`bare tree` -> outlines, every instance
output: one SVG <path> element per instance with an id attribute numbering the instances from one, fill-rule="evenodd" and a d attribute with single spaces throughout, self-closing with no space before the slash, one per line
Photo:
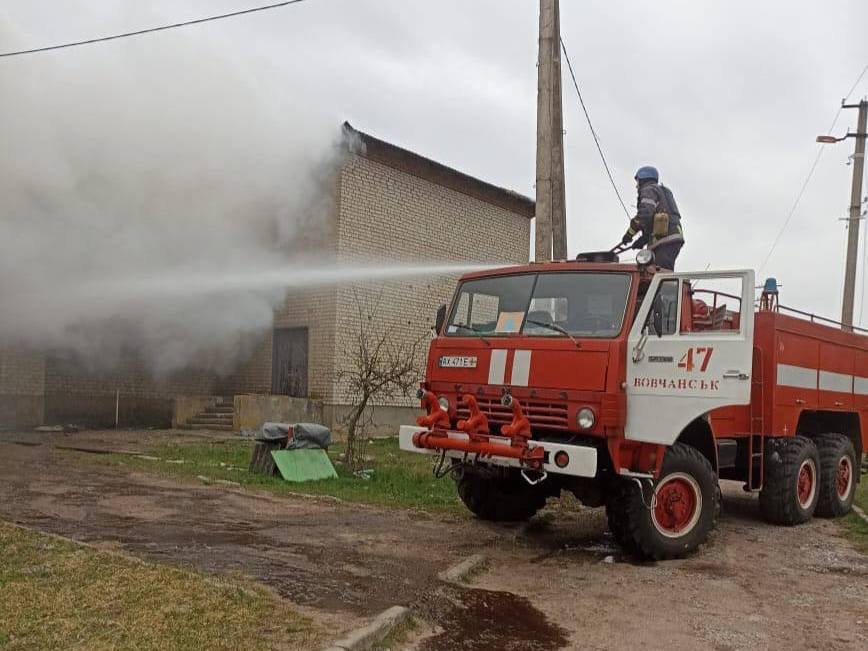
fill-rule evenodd
<path id="1" fill-rule="evenodd" d="M 348 363 L 337 376 L 352 407 L 345 420 L 346 430 L 346 448 L 345 461 L 349 470 L 356 470 L 361 463 L 368 431 L 373 424 L 373 407 L 375 403 L 408 396 L 421 376 L 420 351 L 426 338 L 424 330 L 416 339 L 408 340 L 400 330 L 413 323 L 385 323 L 381 315 L 382 290 L 374 300 L 362 300 L 357 291 L 353 290 L 357 319 L 350 343 L 345 353 Z"/>

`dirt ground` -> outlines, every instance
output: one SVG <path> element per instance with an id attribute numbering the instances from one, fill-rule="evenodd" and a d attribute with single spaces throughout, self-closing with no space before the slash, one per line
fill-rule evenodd
<path id="1" fill-rule="evenodd" d="M 474 519 L 340 503 L 326 499 L 283 497 L 248 490 L 167 480 L 95 463 L 92 455 L 57 449 L 56 445 L 137 449 L 154 439 L 183 434 L 109 432 L 68 435 L 0 434 L 0 518 L 87 542 L 117 547 L 148 560 L 191 566 L 207 572 L 240 572 L 257 578 L 339 634 L 394 603 L 411 606 L 433 634 L 413 645 L 420 650 L 459 649 L 868 649 L 868 560 L 843 537 L 838 522 L 818 520 L 796 528 L 776 528 L 761 522 L 755 497 L 743 494 L 738 486 L 725 487 L 724 514 L 710 542 L 690 559 L 638 565 L 613 546 L 600 509 L 586 509 L 577 514 L 555 511 L 525 527 L 491 525 Z M 435 574 L 465 557 L 484 550 L 492 560 L 467 588 L 441 584 Z"/>

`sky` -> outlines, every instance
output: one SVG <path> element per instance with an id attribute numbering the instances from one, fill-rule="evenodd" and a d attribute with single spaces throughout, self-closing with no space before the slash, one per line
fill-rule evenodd
<path id="1" fill-rule="evenodd" d="M 265 141 L 290 148 L 347 120 L 359 129 L 490 182 L 534 196 L 538 2 L 529 0 L 309 0 L 294 6 L 174 31 L 20 58 L 0 59 L 0 88 L 28 86 L 31 100 L 53 108 L 45 117 L 74 135 L 78 127 L 93 142 L 97 123 L 109 134 L 148 124 L 149 142 L 102 143 L 99 156 L 104 166 L 125 159 L 131 145 L 148 148 L 150 159 L 171 166 L 185 155 L 176 147 L 162 147 L 161 136 L 184 143 L 188 131 L 197 132 L 184 166 L 203 164 L 233 173 L 217 159 L 244 151 L 249 121 L 258 125 L 246 155 L 253 161 Z M 634 171 L 639 165 L 654 164 L 679 201 L 687 243 L 678 262 L 680 270 L 758 268 L 765 259 L 817 154 L 816 135 L 826 133 L 843 97 L 868 62 L 868 4 L 862 0 L 793 1 L 633 0 L 562 0 L 561 29 L 594 124 L 620 190 L 631 210 L 635 205 Z M 775 275 L 782 286 L 781 303 L 835 317 L 840 313 L 845 231 L 852 168 L 847 165 L 854 140 L 826 147 L 802 201 L 759 278 Z M 65 0 L 7 0 L 0 9 L 0 50 L 40 46 L 174 22 L 261 4 L 256 0 Z M 568 240 L 570 254 L 612 247 L 628 224 L 605 175 L 570 81 L 564 76 L 564 97 Z M 28 107 L 6 122 L 0 165 L 24 156 L 37 130 Z M 843 111 L 834 132 L 839 135 L 855 125 L 856 111 Z M 860 311 L 864 289 L 859 275 L 856 322 L 868 323 Z M 279 156 L 264 156 L 256 165 L 266 175 L 265 164 L 285 164 Z M 867 74 L 850 99 L 868 95 Z"/>

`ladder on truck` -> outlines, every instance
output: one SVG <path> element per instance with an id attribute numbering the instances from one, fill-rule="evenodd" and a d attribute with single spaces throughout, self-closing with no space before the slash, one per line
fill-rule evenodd
<path id="1" fill-rule="evenodd" d="M 748 449 L 748 475 L 746 489 L 750 491 L 762 490 L 764 474 L 765 431 L 763 414 L 764 404 L 764 391 L 762 355 L 762 350 L 754 345 L 753 352 L 753 369 L 751 381 L 750 412 L 750 431 Z"/>

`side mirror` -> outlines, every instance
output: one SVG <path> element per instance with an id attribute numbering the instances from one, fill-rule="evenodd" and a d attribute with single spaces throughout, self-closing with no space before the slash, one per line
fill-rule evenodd
<path id="1" fill-rule="evenodd" d="M 438 307 L 435 319 L 435 334 L 439 334 L 442 330 L 446 317 L 447 306 L 445 304 Z"/>

